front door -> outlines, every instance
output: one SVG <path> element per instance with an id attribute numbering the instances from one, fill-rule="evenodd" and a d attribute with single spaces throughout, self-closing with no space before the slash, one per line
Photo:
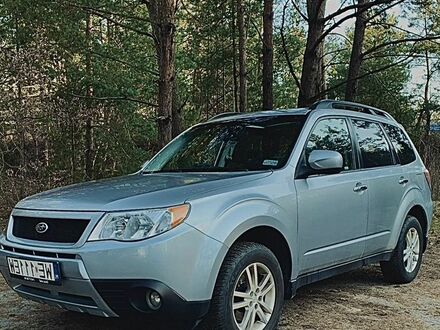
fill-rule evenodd
<path id="1" fill-rule="evenodd" d="M 317 175 L 296 179 L 296 184 L 298 203 L 298 235 L 300 259 L 300 272 L 303 274 L 314 270 L 328 267 L 357 259 L 361 257 L 364 251 L 367 226 L 368 206 L 368 184 L 363 178 L 362 171 L 356 171 L 354 152 L 354 146 L 346 119 L 342 118 L 326 118 L 320 120 L 315 126 L 304 149 L 302 163 L 306 167 L 308 155 L 314 150 L 330 150 L 339 152 L 343 156 L 344 168 L 342 172 L 337 174 Z"/>

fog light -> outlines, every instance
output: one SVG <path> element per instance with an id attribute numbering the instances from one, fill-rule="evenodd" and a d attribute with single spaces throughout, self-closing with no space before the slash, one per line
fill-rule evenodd
<path id="1" fill-rule="evenodd" d="M 147 299 L 149 303 L 150 306 L 148 306 L 154 310 L 156 310 L 160 308 L 162 303 L 160 294 L 157 292 L 152 290 L 152 291 L 149 292 L 149 295 L 147 292 L 148 297 Z"/>

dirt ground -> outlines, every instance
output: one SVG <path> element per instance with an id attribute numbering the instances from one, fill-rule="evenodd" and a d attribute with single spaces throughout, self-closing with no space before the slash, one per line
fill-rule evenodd
<path id="1" fill-rule="evenodd" d="M 440 220 L 436 216 L 428 250 L 424 257 L 422 268 L 417 280 L 407 285 L 390 285 L 384 282 L 378 266 L 371 266 L 302 288 L 294 299 L 286 302 L 278 329 L 413 329 L 440 329 Z M 0 282 L 0 329 L 150 329 L 182 329 L 182 325 L 157 323 L 145 320 L 134 320 L 104 319 L 65 311 L 21 299 L 9 289 L 1 277 Z"/>

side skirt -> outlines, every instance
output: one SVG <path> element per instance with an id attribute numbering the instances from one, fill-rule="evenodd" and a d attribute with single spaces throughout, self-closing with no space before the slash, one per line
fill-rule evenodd
<path id="1" fill-rule="evenodd" d="M 383 261 L 388 261 L 392 258 L 393 251 L 389 251 L 360 259 L 346 263 L 330 267 L 301 275 L 294 280 L 290 282 L 291 291 L 291 298 L 295 296 L 297 290 L 302 287 L 328 278 L 360 268 L 364 266 L 376 263 Z"/>

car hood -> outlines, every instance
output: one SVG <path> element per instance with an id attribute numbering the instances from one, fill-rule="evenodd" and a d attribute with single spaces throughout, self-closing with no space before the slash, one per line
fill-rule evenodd
<path id="1" fill-rule="evenodd" d="M 136 174 L 108 179 L 77 184 L 47 191 L 25 198 L 16 205 L 17 209 L 49 210 L 64 211 L 113 211 L 163 207 L 181 204 L 197 195 L 204 195 L 223 187 L 238 185 L 248 181 L 254 180 L 271 175 L 271 171 L 261 172 L 219 173 L 172 173 Z"/>

